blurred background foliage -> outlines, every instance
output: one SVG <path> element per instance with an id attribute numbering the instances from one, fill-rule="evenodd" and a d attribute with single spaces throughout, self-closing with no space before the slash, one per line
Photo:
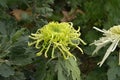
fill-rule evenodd
<path id="1" fill-rule="evenodd" d="M 120 80 L 120 66 L 118 66 L 118 52 L 119 48 L 113 53 L 110 56 L 101 68 L 98 67 L 97 64 L 102 58 L 107 47 L 103 48 L 99 53 L 94 56 L 91 56 L 92 51 L 95 49 L 95 46 L 89 46 L 89 44 L 93 42 L 95 40 L 99 39 L 102 35 L 100 32 L 93 30 L 94 25 L 95 26 L 102 29 L 108 29 L 114 25 L 119 25 L 120 21 L 120 0 L 0 0 L 0 80 L 46 80 L 43 78 L 48 77 L 45 79 L 50 80 L 58 80 L 53 76 L 55 75 L 53 65 L 56 63 L 52 62 L 50 63 L 52 64 L 45 63 L 49 60 L 42 58 L 44 57 L 37 57 L 35 56 L 36 50 L 27 46 L 28 39 L 28 35 L 32 32 L 34 32 L 45 24 L 51 21 L 68 22 L 73 22 L 75 30 L 76 29 L 77 29 L 79 25 L 81 28 L 81 38 L 88 44 L 85 46 L 81 46 L 84 51 L 85 54 L 81 55 L 79 51 L 75 49 L 71 52 L 75 55 L 76 55 L 79 61 L 79 67 L 81 71 L 81 76 L 82 80 Z"/>

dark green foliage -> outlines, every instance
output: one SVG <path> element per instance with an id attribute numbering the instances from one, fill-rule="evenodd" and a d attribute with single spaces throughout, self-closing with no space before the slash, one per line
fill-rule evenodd
<path id="1" fill-rule="evenodd" d="M 119 80 L 120 78 L 120 72 L 119 74 L 120 70 L 120 66 L 118 64 L 118 57 L 114 56 L 111 56 L 109 59 L 107 65 L 108 63 L 109 67 L 107 74 L 108 76 L 108 80 Z"/>
<path id="2" fill-rule="evenodd" d="M 87 75 L 86 80 L 107 80 L 106 72 L 105 71 L 107 70 L 104 69 L 100 69 L 98 68 L 94 70 Z"/>
<path id="3" fill-rule="evenodd" d="M 36 71 L 35 75 L 34 75 L 36 80 L 54 80 L 55 78 L 56 73 L 55 72 L 55 62 L 50 60 L 47 60 L 42 57 L 43 58 L 38 58 L 36 62 Z"/>
<path id="4" fill-rule="evenodd" d="M 5 63 L 1 63 L 0 66 L 0 75 L 4 77 L 9 77 L 10 75 L 14 75 L 15 71 L 14 73 L 14 70 L 10 67 L 11 66 Z"/>
<path id="5" fill-rule="evenodd" d="M 119 48 L 118 46 L 114 53 L 113 52 L 105 62 L 102 67 L 97 66 L 97 63 L 102 60 L 104 54 L 108 46 L 105 47 L 100 50 L 97 54 L 93 56 L 91 55 L 96 46 L 91 45 L 90 47 L 90 45 L 94 40 L 98 40 L 101 36 L 104 36 L 99 32 L 94 30 L 93 27 L 95 26 L 101 29 L 108 29 L 113 26 L 115 25 L 119 25 L 120 23 L 120 0 L 0 0 L 0 80 L 120 80 L 120 67 L 118 64 L 118 56 Z M 81 53 L 77 50 L 76 49 L 71 52 L 81 61 L 77 63 L 71 58 L 65 61 L 62 58 L 50 60 L 52 59 L 47 59 L 42 56 L 43 57 L 36 57 L 35 53 L 38 52 L 37 50 L 32 47 L 28 47 L 27 42 L 29 41 L 29 37 L 30 33 L 34 33 L 39 28 L 51 21 L 63 21 L 61 20 L 67 16 L 69 18 L 73 17 L 69 21 L 69 22 L 73 22 L 75 29 L 78 29 L 77 25 L 81 27 L 81 38 L 88 44 L 85 46 L 81 46 L 84 51 L 85 54 L 80 55 Z M 15 9 L 24 11 L 25 12 L 20 15 L 21 20 L 17 20 L 16 16 L 11 12 L 15 10 Z M 63 11 L 65 11 L 68 13 L 63 14 Z M 81 63 L 79 68 L 78 63 Z M 15 14 L 18 16 L 19 12 Z M 79 10 L 76 13 L 75 10 Z M 31 11 L 26 11 L 28 9 Z"/>

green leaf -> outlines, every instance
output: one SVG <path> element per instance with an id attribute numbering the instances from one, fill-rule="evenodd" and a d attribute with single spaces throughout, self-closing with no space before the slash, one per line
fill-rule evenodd
<path id="1" fill-rule="evenodd" d="M 68 58 L 70 59 L 65 60 L 61 58 L 60 60 L 59 58 L 56 69 L 58 72 L 58 80 L 62 79 L 60 78 L 67 80 L 81 80 L 80 74 L 80 70 L 77 64 L 77 62 L 72 58 Z M 60 73 L 60 77 L 59 75 Z M 62 71 L 59 71 L 60 70 Z"/>
<path id="2" fill-rule="evenodd" d="M 56 74 L 55 73 L 55 61 L 53 60 L 54 61 L 49 61 L 49 59 L 47 63 L 47 60 L 42 57 L 39 57 L 36 65 L 36 70 L 37 70 L 35 74 L 35 79 L 38 80 L 56 80 L 54 79 Z"/>
<path id="3" fill-rule="evenodd" d="M 108 62 L 109 68 L 107 73 L 108 79 L 109 80 L 119 80 L 120 78 L 120 66 L 118 64 L 118 57 L 114 56 L 110 56 Z"/>
<path id="4" fill-rule="evenodd" d="M 93 41 L 98 39 L 100 36 L 101 35 L 94 30 L 89 30 L 91 31 L 88 31 L 85 37 L 85 38 L 88 43 L 92 43 Z"/>
<path id="5" fill-rule="evenodd" d="M 18 65 L 21 66 L 29 64 L 33 62 L 32 59 L 33 58 L 35 57 L 34 50 L 33 50 L 30 48 L 31 49 L 27 48 L 25 50 L 24 46 L 19 46 L 21 45 L 17 46 L 16 46 L 11 49 L 11 53 L 9 54 L 10 60 L 14 65 Z"/>
<path id="6" fill-rule="evenodd" d="M 84 54 L 85 52 L 86 54 L 91 56 L 93 51 L 94 51 L 95 47 L 96 46 L 91 45 L 93 46 L 87 46 L 82 50 L 84 50 Z"/>
<path id="7" fill-rule="evenodd" d="M 106 22 L 105 23 L 104 29 L 108 29 L 113 26 L 115 25 L 119 25 L 120 23 L 120 19 L 119 21 L 120 17 L 119 13 L 120 15 L 120 9 L 119 11 L 120 5 L 119 6 L 120 0 L 107 0 L 107 3 L 105 4 L 105 8 L 107 12 L 107 15 L 108 21 Z"/>
<path id="8" fill-rule="evenodd" d="M 37 8 L 37 13 L 39 13 L 43 16 L 48 16 L 48 17 L 52 15 L 53 9 L 52 9 L 48 7 L 40 7 L 42 8 Z"/>
<path id="9" fill-rule="evenodd" d="M 94 0 L 85 2 L 84 3 L 85 6 L 84 7 L 86 11 L 86 19 L 89 19 L 87 20 L 91 19 L 92 21 L 100 19 L 104 17 L 105 12 L 104 11 L 104 7 L 105 1 L 103 0 L 97 1 L 99 0 Z M 102 9 L 101 7 L 102 5 Z"/>
<path id="10" fill-rule="evenodd" d="M 21 72 L 15 72 L 15 75 L 10 77 L 11 78 L 13 79 L 11 80 L 26 80 L 25 75 Z"/>
<path id="11" fill-rule="evenodd" d="M 108 80 L 119 80 L 120 79 L 120 67 L 113 67 L 115 68 L 110 68 L 107 73 L 108 77 Z M 117 79 L 118 77 L 119 79 Z"/>
<path id="12" fill-rule="evenodd" d="M 0 75 L 4 77 L 8 77 L 12 75 L 14 75 L 15 72 L 14 71 L 9 65 L 2 63 L 0 65 Z"/>
<path id="13" fill-rule="evenodd" d="M 38 80 L 44 80 L 46 73 L 46 66 L 44 62 L 44 59 L 42 59 L 37 63 L 39 64 L 35 64 L 38 66 L 36 66 L 35 79 Z"/>
<path id="14" fill-rule="evenodd" d="M 19 37 L 20 38 L 21 37 L 25 30 L 25 28 L 22 28 L 19 30 L 15 32 L 17 33 L 13 34 L 12 39 L 13 43 L 17 41 Z"/>
<path id="15" fill-rule="evenodd" d="M 78 66 L 76 61 L 72 58 L 68 59 L 69 61 L 69 63 L 71 67 L 69 67 L 72 75 L 73 80 L 81 80 L 80 75 L 80 70 Z M 67 68 L 67 65 L 66 66 Z"/>
<path id="16" fill-rule="evenodd" d="M 66 76 L 63 74 L 63 70 L 61 65 L 59 64 L 56 65 L 56 66 L 58 74 L 58 80 L 66 80 Z"/>
<path id="17" fill-rule="evenodd" d="M 107 71 L 103 68 L 98 68 L 94 70 L 87 75 L 86 80 L 107 80 L 106 72 L 104 71 Z"/>
<path id="18" fill-rule="evenodd" d="M 6 3 L 8 1 L 4 0 L 0 0 L 0 5 L 5 8 L 7 8 L 8 7 Z"/>
<path id="19" fill-rule="evenodd" d="M 5 29 L 5 24 L 2 22 L 0 22 L 0 32 L 3 36 L 4 35 L 7 33 Z"/>

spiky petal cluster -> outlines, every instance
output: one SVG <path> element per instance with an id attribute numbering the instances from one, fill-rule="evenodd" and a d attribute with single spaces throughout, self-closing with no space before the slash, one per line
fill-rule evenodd
<path id="1" fill-rule="evenodd" d="M 40 56 L 43 54 L 46 56 L 44 57 L 48 57 L 48 54 L 52 56 L 50 57 L 53 58 L 57 57 L 57 54 L 55 54 L 55 50 L 59 50 L 59 51 L 62 55 L 64 58 L 65 59 L 69 58 L 71 56 L 75 58 L 75 56 L 68 50 L 70 50 L 70 46 L 73 46 L 77 48 L 83 53 L 82 49 L 78 46 L 80 43 L 80 42 L 84 44 L 85 44 L 85 42 L 79 38 L 81 34 L 80 33 L 80 28 L 77 30 L 76 31 L 73 27 L 73 24 L 71 23 L 64 22 L 60 23 L 56 22 L 51 22 L 41 28 L 40 30 L 39 28 L 35 34 L 32 33 L 29 37 L 34 41 L 32 42 L 28 42 L 28 44 L 29 46 L 34 45 L 35 45 L 36 48 L 40 50 L 40 51 L 35 55 Z M 49 53 L 47 52 L 52 51 Z"/>
<path id="2" fill-rule="evenodd" d="M 108 57 L 112 51 L 113 52 L 115 50 L 120 40 L 120 25 L 116 26 L 111 27 L 109 30 L 101 30 L 95 27 L 93 28 L 95 29 L 105 34 L 102 34 L 105 36 L 103 37 L 102 37 L 98 40 L 93 42 L 92 44 L 95 44 L 97 46 L 95 50 L 94 49 L 93 54 L 97 53 L 101 48 L 105 46 L 109 43 L 111 43 L 111 44 L 107 50 L 102 60 L 99 64 L 100 64 L 101 67 L 102 65 Z M 120 65 L 120 61 L 119 59 L 119 63 Z M 120 57 L 119 58 L 120 60 Z"/>

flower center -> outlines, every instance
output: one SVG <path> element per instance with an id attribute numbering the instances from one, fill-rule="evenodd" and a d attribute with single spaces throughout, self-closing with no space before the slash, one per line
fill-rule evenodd
<path id="1" fill-rule="evenodd" d="M 115 26 L 111 28 L 110 29 L 110 30 L 112 33 L 120 35 L 120 25 L 116 26 Z"/>
<path id="2" fill-rule="evenodd" d="M 55 27 L 53 27 L 52 30 L 54 32 L 60 33 L 61 31 L 59 28 Z"/>

